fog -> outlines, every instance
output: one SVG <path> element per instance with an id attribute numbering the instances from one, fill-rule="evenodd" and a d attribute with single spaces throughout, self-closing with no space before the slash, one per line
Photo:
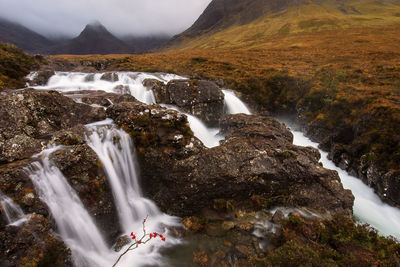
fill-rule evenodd
<path id="1" fill-rule="evenodd" d="M 120 36 L 129 35 L 145 36 L 152 35 L 173 35 L 181 32 L 191 26 L 211 1 L 212 0 L 68 0 L 0 0 L 0 17 L 19 23 L 37 32 L 49 37 L 66 36 L 75 36 L 81 32 L 86 24 L 95 21 L 99 21 L 113 33 Z"/>

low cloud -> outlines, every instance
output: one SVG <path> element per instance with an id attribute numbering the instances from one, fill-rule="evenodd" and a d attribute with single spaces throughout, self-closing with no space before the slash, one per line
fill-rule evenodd
<path id="1" fill-rule="evenodd" d="M 99 21 L 103 24 L 112 32 L 120 36 L 129 35 L 155 35 L 162 34 L 173 35 L 181 32 L 190 26 L 204 10 L 211 0 L 68 0 L 1 0 L 0 5 L 0 17 L 19 23 L 31 29 L 47 36 L 75 36 L 81 32 L 86 24 L 95 21 Z"/>

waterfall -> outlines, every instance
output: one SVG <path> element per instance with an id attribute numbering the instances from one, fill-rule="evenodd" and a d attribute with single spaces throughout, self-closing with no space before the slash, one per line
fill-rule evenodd
<path id="1" fill-rule="evenodd" d="M 107 258 L 110 254 L 109 250 L 92 218 L 84 207 L 80 199 L 74 190 L 69 184 L 59 169 L 52 164 L 49 158 L 50 154 L 62 147 L 57 147 L 45 150 L 40 154 L 41 160 L 32 164 L 27 170 L 31 179 L 40 198 L 49 208 L 57 224 L 57 228 L 64 241 L 72 251 L 72 255 L 76 266 L 105 266 L 110 265 L 110 258 Z"/>
<path id="2" fill-rule="evenodd" d="M 142 223 L 143 219 L 149 216 L 145 227 L 152 231 L 163 232 L 167 231 L 166 227 L 179 226 L 179 222 L 178 218 L 169 216 L 160 212 L 156 205 L 150 200 L 143 197 L 139 183 L 139 178 L 137 170 L 137 161 L 130 136 L 122 130 L 118 129 L 112 124 L 112 120 L 105 120 L 105 121 L 87 125 L 91 133 L 87 138 L 88 145 L 93 149 L 101 161 L 112 190 L 119 217 L 120 224 L 125 234 L 128 234 L 133 231 L 140 237 L 142 230 Z M 161 256 L 157 253 L 160 243 L 155 242 L 153 245 L 148 245 L 140 247 L 140 251 L 134 252 L 120 263 L 121 267 L 125 263 L 129 265 L 133 261 L 136 263 L 141 262 L 145 264 L 161 265 L 162 261 Z M 166 245 L 173 245 L 179 243 L 175 238 L 169 237 Z"/>
<path id="3" fill-rule="evenodd" d="M 233 91 L 226 90 L 222 90 L 223 94 L 224 94 L 225 108 L 227 114 L 237 114 L 241 113 L 249 115 L 251 115 L 251 113 L 244 103 L 239 99 Z"/>
<path id="4" fill-rule="evenodd" d="M 328 153 L 318 149 L 318 148 L 318 144 L 305 137 L 302 132 L 292 130 L 294 137 L 294 144 L 301 146 L 310 146 L 319 150 L 321 154 L 321 161 L 324 167 L 338 172 L 341 181 L 345 189 L 350 189 L 354 195 L 355 199 L 353 210 L 355 218 L 363 223 L 367 223 L 375 228 L 382 234 L 387 235 L 391 235 L 400 240 L 400 210 L 382 202 L 380 198 L 374 193 L 373 189 L 366 185 L 359 179 L 350 175 L 345 171 L 337 167 L 332 161 L 328 159 Z"/>
<path id="5" fill-rule="evenodd" d="M 321 161 L 324 167 L 338 172 L 341 181 L 345 189 L 350 189 L 355 197 L 354 208 L 353 206 L 354 215 L 359 222 L 367 223 L 374 227 L 381 233 L 385 235 L 392 235 L 400 240 L 400 210 L 382 202 L 372 189 L 365 184 L 360 179 L 351 176 L 345 171 L 335 166 L 335 165 L 327 156 L 328 154 L 318 148 L 318 144 L 306 138 L 303 133 L 291 130 L 294 136 L 294 144 L 301 146 L 310 146 L 318 149 L 321 154 Z M 225 97 L 226 109 L 230 114 L 242 113 L 251 114 L 247 108 L 241 100 L 235 96 L 233 92 L 224 90 Z"/>
<path id="6" fill-rule="evenodd" d="M 115 75 L 119 78 L 114 80 L 113 74 L 111 81 L 101 79 L 105 73 L 91 73 L 69 72 L 56 72 L 56 74 L 51 77 L 46 86 L 35 86 L 34 89 L 51 90 L 56 90 L 63 93 L 85 91 L 93 91 L 100 90 L 111 93 L 118 93 L 116 94 L 126 93 L 130 94 L 140 101 L 147 104 L 152 104 L 156 103 L 154 95 L 152 91 L 143 86 L 143 81 L 146 79 L 155 79 L 165 83 L 167 83 L 171 80 L 176 79 L 186 79 L 183 77 L 172 74 L 155 74 L 132 72 L 115 72 Z M 34 79 L 37 75 L 36 73 L 32 73 L 26 77 L 29 79 Z"/>
<path id="7" fill-rule="evenodd" d="M 24 213 L 20 207 L 14 201 L 8 197 L 1 191 L 0 192 L 0 203 L 2 207 L 4 213 L 5 218 L 9 224 L 7 225 L 20 226 L 29 218 Z"/>

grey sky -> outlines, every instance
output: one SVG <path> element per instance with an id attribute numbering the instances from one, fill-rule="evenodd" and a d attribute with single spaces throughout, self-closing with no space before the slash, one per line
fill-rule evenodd
<path id="1" fill-rule="evenodd" d="M 93 21 L 97 20 L 104 24 L 110 31 L 118 35 L 150 35 L 163 33 L 172 35 L 181 32 L 190 26 L 198 17 L 212 0 L 0 0 L 0 16 L 10 20 L 15 21 L 31 29 L 47 36 L 62 35 L 75 36 L 83 29 L 85 25 Z"/>

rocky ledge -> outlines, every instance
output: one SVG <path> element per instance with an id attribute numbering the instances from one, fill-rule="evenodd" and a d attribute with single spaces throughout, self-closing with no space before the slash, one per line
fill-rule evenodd
<path id="1" fill-rule="evenodd" d="M 10 265 L 33 264 L 50 260 L 58 266 L 70 265 L 71 261 L 65 245 L 54 233 L 57 228 L 45 204 L 40 200 L 24 168 L 32 162 L 31 156 L 39 152 L 49 143 L 63 145 L 63 148 L 52 154 L 51 159 L 61 171 L 78 194 L 111 245 L 120 231 L 111 191 L 97 156 L 85 143 L 85 124 L 109 118 L 130 134 L 137 149 L 144 191 L 149 198 L 154 200 L 164 212 L 181 216 L 198 216 L 211 209 L 226 209 L 233 206 L 244 206 L 249 211 L 265 210 L 277 205 L 309 210 L 328 217 L 340 214 L 351 218 L 353 201 L 352 193 L 343 189 L 336 172 L 324 169 L 318 162 L 320 155 L 316 149 L 293 146 L 290 131 L 274 119 L 267 117 L 244 115 L 223 116 L 220 121 L 221 131 L 226 137 L 219 147 L 208 149 L 193 135 L 185 115 L 156 105 L 146 105 L 137 101 L 131 96 L 111 96 L 114 104 L 107 103 L 107 110 L 89 105 L 76 103 L 71 99 L 56 92 L 44 92 L 32 90 L 25 90 L 0 94 L 0 189 L 22 207 L 25 213 L 35 213 L 24 226 L 19 228 L 8 226 L 2 221 L 0 227 L 0 233 L 6 245 L 1 249 L 0 262 L 5 266 Z M 39 239 L 31 238 L 25 242 L 30 246 L 22 246 L 17 236 L 39 236 Z M 101 103 L 101 94 L 84 100 L 89 103 Z M 242 229 L 247 229 L 247 225 L 241 225 Z"/>

